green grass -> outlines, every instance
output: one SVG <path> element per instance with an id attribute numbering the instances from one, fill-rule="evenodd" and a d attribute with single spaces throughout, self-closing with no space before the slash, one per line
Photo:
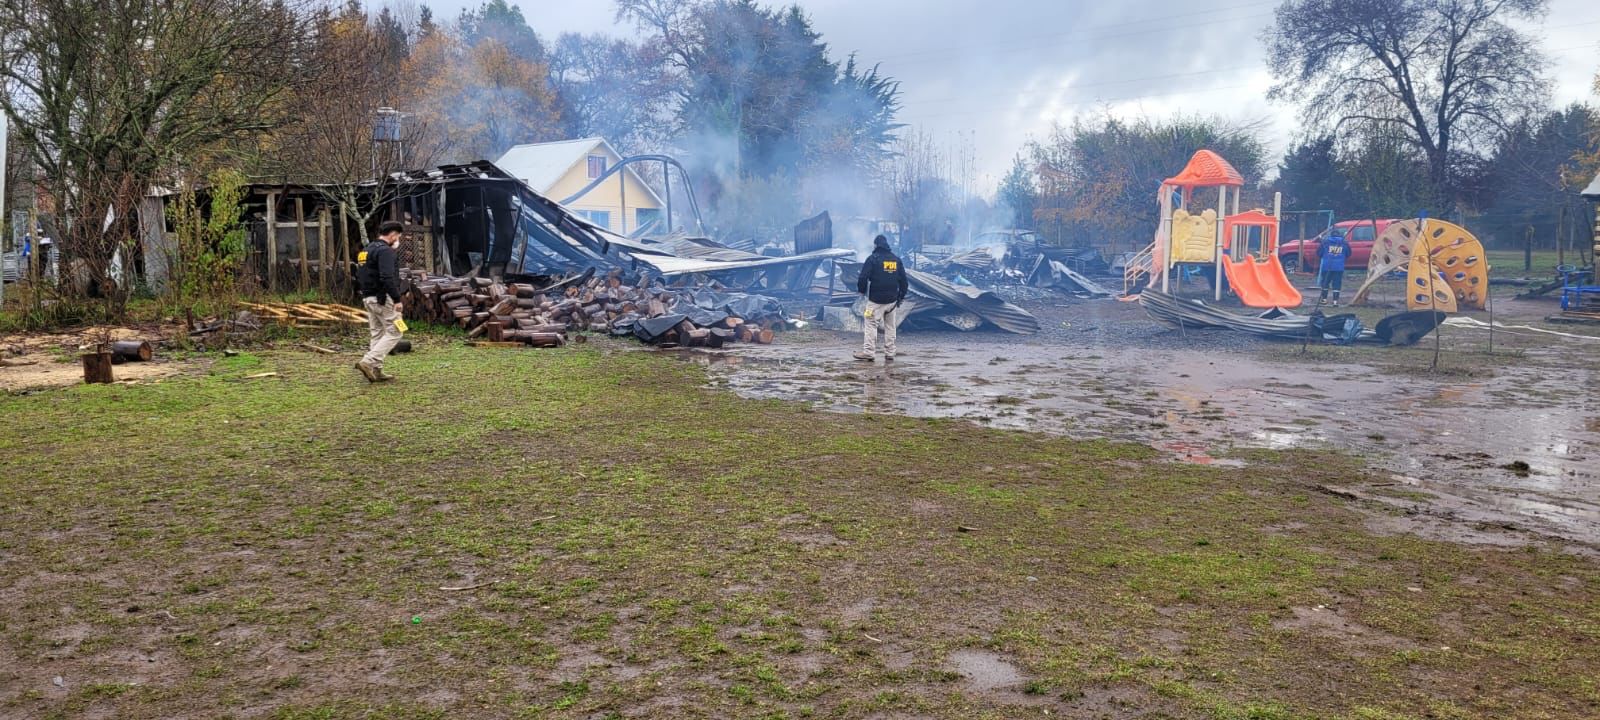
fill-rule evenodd
<path id="1" fill-rule="evenodd" d="M 217 360 L 206 374 L 139 386 L 94 386 L 0 400 L 0 716 L 364 718 L 834 717 L 997 717 L 1052 714 L 1209 718 L 1574 718 L 1600 713 L 1600 571 L 1593 560 L 1539 545 L 1505 551 L 1365 534 L 1359 510 L 1309 487 L 1358 477 L 1362 468 L 1338 454 L 1254 452 L 1244 470 L 1170 464 L 1146 447 L 987 430 L 963 422 L 829 414 L 708 391 L 697 367 L 604 341 L 564 351 L 474 350 L 424 336 L 416 353 L 392 361 L 399 383 L 366 385 L 343 357 L 265 350 Z M 984 692 L 966 685 L 947 660 L 956 649 L 991 651 L 1024 677 L 1014 689 Z M 1358 633 L 1295 625 L 1296 610 L 1331 605 Z"/>
<path id="2" fill-rule="evenodd" d="M 1486 255 L 1490 265 L 1492 277 L 1524 277 L 1535 278 L 1554 277 L 1554 269 L 1562 259 L 1558 252 L 1551 250 L 1536 250 L 1531 255 L 1531 270 L 1526 270 L 1524 253 L 1519 250 L 1488 250 Z M 1589 254 L 1585 251 L 1581 252 L 1575 248 L 1574 252 L 1565 254 L 1566 264 L 1582 265 Z"/>

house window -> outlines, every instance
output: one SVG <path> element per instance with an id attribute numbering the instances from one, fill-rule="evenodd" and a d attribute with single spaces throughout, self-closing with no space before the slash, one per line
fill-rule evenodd
<path id="1" fill-rule="evenodd" d="M 650 232 L 659 234 L 665 232 L 666 228 L 662 226 L 651 228 L 648 226 L 662 219 L 662 210 L 653 208 L 638 208 L 636 211 L 636 222 L 633 230 L 647 230 Z"/>
<path id="2" fill-rule="evenodd" d="M 607 168 L 607 158 L 604 156 L 589 156 L 587 159 L 587 176 L 591 179 L 596 179 L 605 173 Z"/>
<path id="3" fill-rule="evenodd" d="M 606 229 L 611 229 L 610 217 L 611 215 L 610 211 L 592 210 L 575 210 L 576 213 L 593 224 Z"/>

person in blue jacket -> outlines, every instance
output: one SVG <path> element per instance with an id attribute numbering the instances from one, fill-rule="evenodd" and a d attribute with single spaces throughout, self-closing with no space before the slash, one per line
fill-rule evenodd
<path id="1" fill-rule="evenodd" d="M 1332 305 L 1338 307 L 1346 261 L 1350 252 L 1350 248 L 1343 233 L 1335 229 L 1319 246 L 1318 253 L 1320 264 L 1320 282 L 1321 294 L 1318 305 L 1327 304 L 1330 289 L 1332 292 Z"/>

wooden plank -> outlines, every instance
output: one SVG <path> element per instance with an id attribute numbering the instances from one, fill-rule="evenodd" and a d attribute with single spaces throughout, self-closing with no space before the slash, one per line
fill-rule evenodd
<path id="1" fill-rule="evenodd" d="M 303 199 L 296 196 L 295 201 L 296 227 L 298 235 L 299 275 L 299 290 L 303 292 L 309 288 L 310 283 L 308 250 L 306 246 L 307 238 L 305 230 Z"/>
<path id="2" fill-rule="evenodd" d="M 524 348 L 528 345 L 523 342 L 508 342 L 504 341 L 500 342 L 486 341 L 470 341 L 466 342 L 467 347 L 482 348 Z"/>

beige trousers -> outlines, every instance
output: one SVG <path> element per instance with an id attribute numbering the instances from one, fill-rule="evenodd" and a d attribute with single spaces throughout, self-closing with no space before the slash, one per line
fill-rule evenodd
<path id="1" fill-rule="evenodd" d="M 369 330 L 370 334 L 369 351 L 361 360 L 374 368 L 381 369 L 385 358 L 401 339 L 402 334 L 396 324 L 400 316 L 392 304 L 373 297 L 366 297 L 363 303 L 369 315 Z"/>
<path id="2" fill-rule="evenodd" d="M 894 358 L 896 351 L 896 322 L 890 311 L 895 307 L 895 303 L 881 304 L 867 301 L 865 306 L 863 352 L 868 355 L 875 354 L 878 334 L 881 329 L 884 336 L 884 352 L 887 357 Z"/>

